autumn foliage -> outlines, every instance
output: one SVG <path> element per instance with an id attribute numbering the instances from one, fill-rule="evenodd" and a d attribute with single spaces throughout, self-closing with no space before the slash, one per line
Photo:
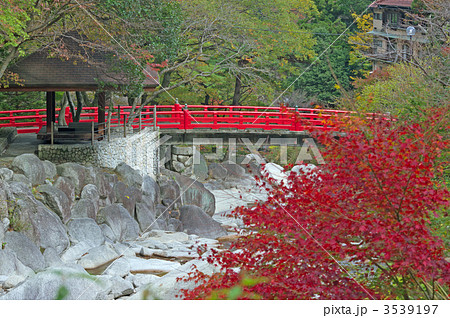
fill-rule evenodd
<path id="1" fill-rule="evenodd" d="M 336 119 L 334 125 L 342 134 L 338 139 L 329 133 L 321 133 L 316 137 L 325 147 L 322 153 L 327 164 L 306 175 L 291 173 L 286 184 L 277 185 L 273 180 L 261 180 L 261 186 L 266 187 L 270 194 L 268 201 L 251 208 L 238 208 L 234 213 L 245 221 L 247 235 L 242 237 L 229 249 L 213 252 L 206 259 L 221 266 L 222 272 L 209 277 L 197 271 L 189 278 L 201 284 L 196 289 L 184 292 L 184 297 L 191 299 L 208 298 L 213 294 L 215 298 L 224 298 L 239 285 L 239 295 L 234 298 L 293 299 L 440 299 L 447 297 L 450 278 L 450 264 L 445 258 L 442 240 L 434 235 L 429 225 L 436 212 L 448 207 L 448 191 L 435 180 L 440 171 L 435 161 L 446 144 L 433 128 L 442 114 L 435 113 L 426 125 L 403 124 L 388 120 Z M 251 284 L 241 284 L 250 278 L 257 279 Z"/>

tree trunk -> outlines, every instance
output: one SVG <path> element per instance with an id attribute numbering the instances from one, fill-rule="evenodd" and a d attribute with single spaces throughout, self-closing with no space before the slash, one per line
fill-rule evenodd
<path id="1" fill-rule="evenodd" d="M 68 102 L 66 94 L 63 94 L 63 98 L 62 98 L 60 110 L 58 116 L 58 127 L 62 127 L 67 126 L 67 123 L 65 119 L 65 111 L 68 105 Z"/>
<path id="2" fill-rule="evenodd" d="M 235 88 L 232 103 L 232 105 L 239 105 L 239 101 L 241 97 L 241 87 L 242 89 L 241 75 L 239 74 L 236 75 Z"/>
<path id="3" fill-rule="evenodd" d="M 81 114 L 83 107 L 83 98 L 81 93 L 77 91 L 76 93 L 77 105 L 76 115 L 74 119 L 74 121 L 79 122 L 81 115 Z"/>
<path id="4" fill-rule="evenodd" d="M 235 88 L 232 103 L 232 105 L 240 105 L 240 101 L 242 93 L 242 77 L 240 73 L 236 74 Z M 240 68 L 244 65 L 246 61 L 242 59 L 241 58 L 238 62 L 238 67 Z"/>
<path id="5" fill-rule="evenodd" d="M 139 97 L 131 99 L 133 100 L 132 107 L 129 114 L 126 125 L 130 128 L 135 118 L 137 118 L 137 117 L 142 109 L 143 106 L 145 102 L 147 101 L 142 99 L 140 107 L 137 107 L 137 104 L 139 100 L 140 100 L 143 94 L 142 93 Z M 129 101 L 131 100 L 129 97 Z"/>
<path id="6" fill-rule="evenodd" d="M 0 67 L 0 79 L 2 78 L 7 68 L 13 59 L 15 58 L 18 51 L 17 47 L 14 47 L 10 49 L 10 51 L 7 56 L 2 62 L 1 66 Z"/>
<path id="7" fill-rule="evenodd" d="M 92 102 L 88 99 L 90 98 L 88 97 L 86 92 L 84 90 L 82 93 L 81 91 L 81 95 L 84 102 L 84 105 L 88 107 L 92 107 L 95 101 L 95 99 L 97 96 L 97 94 L 95 94 L 94 99 Z"/>
<path id="8" fill-rule="evenodd" d="M 162 87 L 166 88 L 169 87 L 171 80 L 171 73 L 173 72 L 166 72 L 163 77 L 162 84 L 161 82 Z"/>
<path id="9" fill-rule="evenodd" d="M 210 99 L 210 95 L 206 93 L 205 92 L 205 96 L 204 105 L 209 105 Z"/>

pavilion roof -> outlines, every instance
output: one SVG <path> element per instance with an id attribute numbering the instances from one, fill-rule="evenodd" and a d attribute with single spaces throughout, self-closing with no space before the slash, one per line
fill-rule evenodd
<path id="1" fill-rule="evenodd" d="M 385 6 L 394 7 L 410 8 L 412 4 L 413 0 L 377 0 L 373 2 L 369 7 L 374 8 Z"/>
<path id="2" fill-rule="evenodd" d="M 108 63 L 109 56 L 105 50 L 101 50 L 99 46 L 96 48 L 84 41 L 79 37 L 69 36 L 65 36 L 61 42 L 63 46 L 62 54 L 52 54 L 58 56 L 51 56 L 50 52 L 53 51 L 49 47 L 45 47 L 25 57 L 20 59 L 6 70 L 19 75 L 19 83 L 10 83 L 8 87 L 4 88 L 0 87 L 0 91 L 90 91 L 97 90 L 100 86 L 100 82 L 112 84 L 104 88 L 112 90 L 115 87 L 126 84 L 128 80 L 125 75 L 111 70 L 111 63 Z M 145 72 L 146 78 L 143 84 L 145 90 L 150 90 L 158 86 L 158 72 L 147 65 Z"/>

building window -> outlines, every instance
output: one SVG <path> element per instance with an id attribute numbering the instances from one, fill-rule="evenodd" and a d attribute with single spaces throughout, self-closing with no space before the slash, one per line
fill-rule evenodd
<path id="1" fill-rule="evenodd" d="M 374 13 L 374 20 L 382 20 L 382 13 Z"/>
<path id="2" fill-rule="evenodd" d="M 397 12 L 388 12 L 387 15 L 387 22 L 392 25 L 397 25 L 398 23 L 398 21 L 399 17 Z"/>

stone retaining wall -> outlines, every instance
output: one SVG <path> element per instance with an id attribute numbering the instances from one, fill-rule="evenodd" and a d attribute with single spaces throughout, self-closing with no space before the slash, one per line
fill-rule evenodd
<path id="1" fill-rule="evenodd" d="M 124 137 L 117 136 L 112 135 L 109 143 L 107 140 L 99 141 L 95 141 L 92 146 L 91 143 L 81 144 L 77 144 L 39 145 L 38 151 L 38 155 L 41 160 L 48 160 L 57 164 L 67 162 L 75 162 L 84 165 L 90 165 L 111 168 L 115 168 L 119 163 L 124 162 L 133 168 L 138 169 L 147 174 L 155 176 L 158 168 L 157 163 L 157 158 L 158 132 L 146 127 L 145 129 L 140 132 Z"/>

